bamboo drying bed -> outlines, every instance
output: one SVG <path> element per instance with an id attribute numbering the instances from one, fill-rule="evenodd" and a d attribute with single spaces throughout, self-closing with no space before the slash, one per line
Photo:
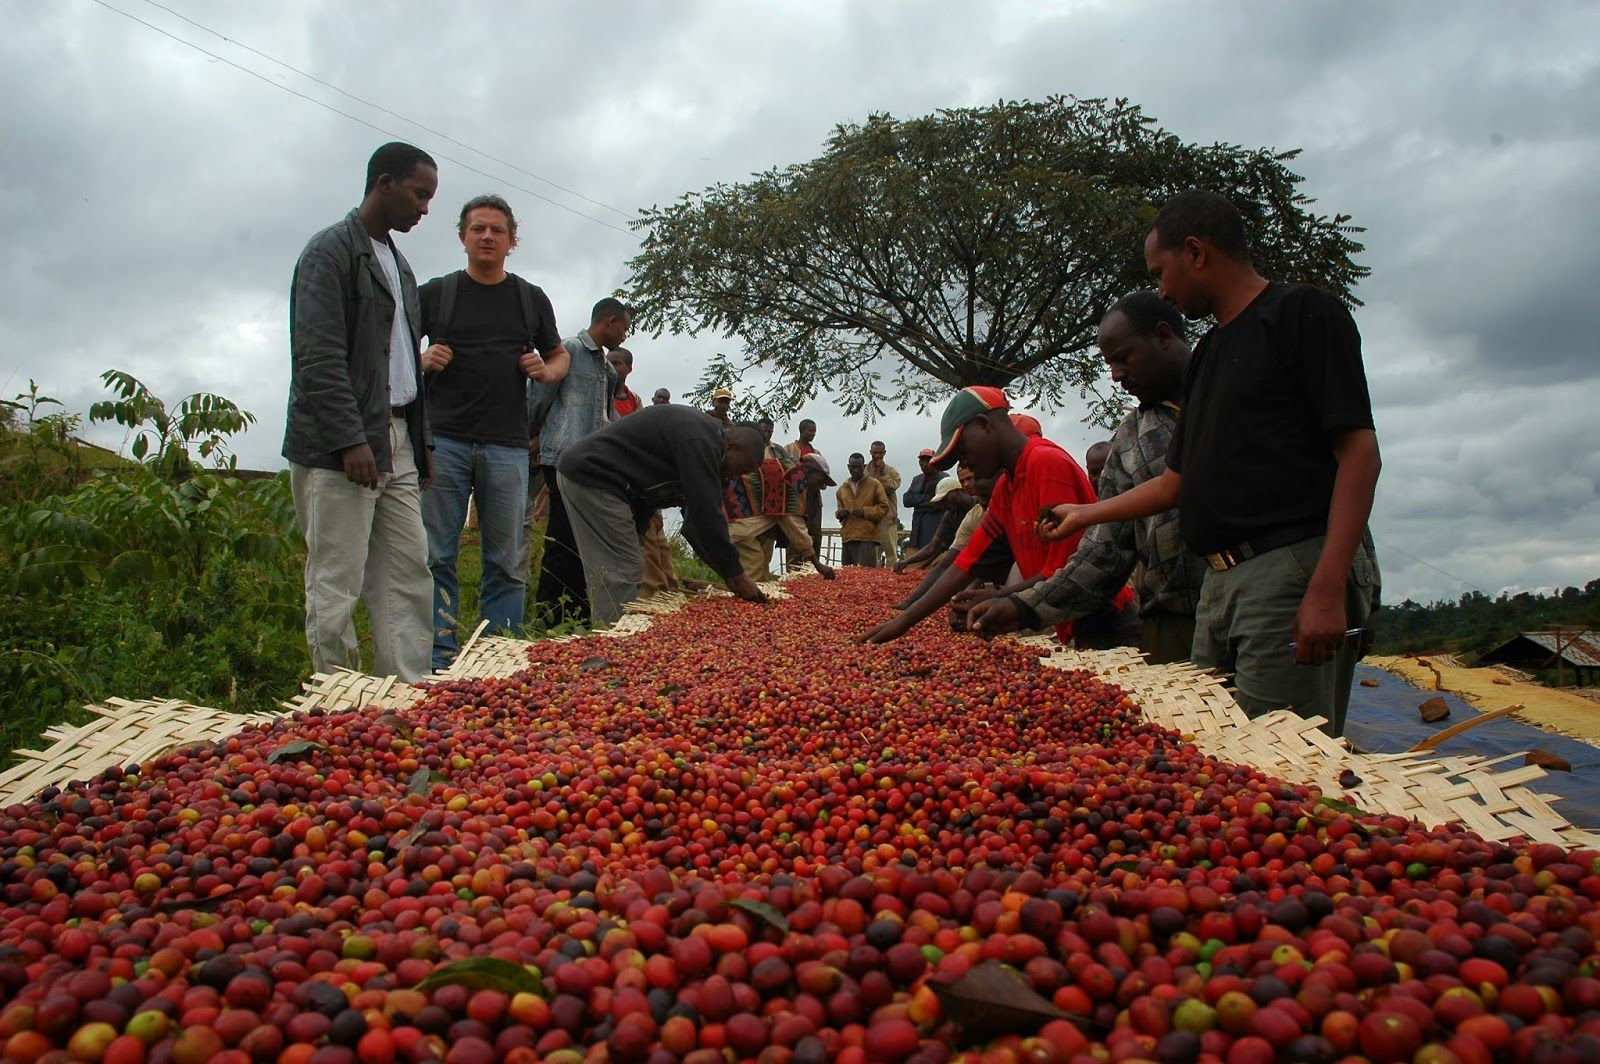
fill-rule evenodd
<path id="1" fill-rule="evenodd" d="M 1047 667 L 1087 670 L 1127 690 L 1151 721 L 1174 730 L 1220 761 L 1250 765 L 1287 782 L 1313 785 L 1328 795 L 1346 795 L 1353 804 L 1376 813 L 1414 818 L 1432 826 L 1456 822 L 1490 840 L 1521 837 L 1568 846 L 1600 846 L 1600 836 L 1572 827 L 1551 805 L 1559 799 L 1526 786 L 1546 774 L 1536 766 L 1522 765 L 1522 753 L 1495 758 L 1441 755 L 1431 752 L 1362 754 L 1320 730 L 1325 719 L 1280 711 L 1251 719 L 1238 707 L 1218 676 L 1186 664 L 1150 666 L 1132 649 L 1089 651 L 1064 649 L 1046 637 L 1030 637 L 1023 641 L 1040 649 Z"/>
<path id="2" fill-rule="evenodd" d="M 1364 810 L 1416 819 L 1430 825 L 1458 823 L 1492 841 L 1520 837 L 1572 847 L 1600 847 L 1600 836 L 1573 827 L 1551 806 L 1557 799 L 1527 786 L 1545 774 L 1536 766 L 1497 767 L 1521 756 L 1491 759 L 1418 752 L 1385 755 L 1360 753 L 1319 730 L 1323 720 L 1281 711 L 1251 719 L 1240 709 L 1218 676 L 1188 665 L 1149 665 L 1133 650 L 1086 651 L 1063 648 L 1048 637 L 1023 637 L 1022 642 L 1039 650 L 1046 667 L 1085 670 L 1127 691 L 1151 722 L 1169 728 L 1218 761 L 1249 765 L 1287 782 L 1314 786 L 1329 795 L 1343 795 Z M 92 777 L 110 766 L 141 763 L 186 743 L 218 740 L 274 715 L 242 715 L 170 701 L 111 701 L 89 708 L 97 718 L 78 728 L 56 727 L 45 734 L 56 742 L 46 751 L 18 751 L 24 760 L 0 776 L 0 806 L 29 798 L 46 787 Z M 423 697 L 423 689 L 395 680 L 344 671 L 313 676 L 283 710 L 405 709 Z M 484 635 L 481 624 L 440 680 L 510 676 L 529 667 L 530 642 Z M 604 635 L 623 638 L 651 627 L 656 617 L 679 610 L 691 596 L 672 592 L 630 605 L 621 621 Z M 775 585 L 765 586 L 769 594 L 783 595 Z"/>
<path id="3" fill-rule="evenodd" d="M 57 725 L 45 730 L 44 737 L 55 741 L 45 750 L 17 749 L 20 761 L 0 775 L 0 806 L 28 799 L 46 788 L 93 778 L 109 767 L 141 764 L 175 748 L 199 742 L 213 742 L 228 738 L 251 724 L 273 720 L 275 714 L 245 714 L 196 706 L 177 700 L 130 700 L 111 698 L 104 703 L 85 707 L 94 717 L 82 726 Z"/>

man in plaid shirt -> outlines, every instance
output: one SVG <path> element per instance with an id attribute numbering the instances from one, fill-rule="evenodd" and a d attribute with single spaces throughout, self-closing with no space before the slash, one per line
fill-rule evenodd
<path id="1" fill-rule="evenodd" d="M 986 633 L 1036 628 L 1095 615 L 1136 573 L 1141 625 L 1140 649 L 1154 664 L 1188 659 L 1192 643 L 1195 611 L 1207 563 L 1188 549 L 1179 532 L 1176 508 L 1143 518 L 1091 526 L 1067 564 L 1045 582 L 1004 598 L 990 599 L 973 606 L 967 622 L 972 629 Z M 1100 499 L 1109 499 L 1162 474 L 1180 405 L 1190 352 L 1181 311 L 1152 292 L 1140 291 L 1120 299 L 1104 317 L 1099 328 L 1099 347 L 1113 380 L 1139 402 L 1119 425 L 1097 487 Z"/>

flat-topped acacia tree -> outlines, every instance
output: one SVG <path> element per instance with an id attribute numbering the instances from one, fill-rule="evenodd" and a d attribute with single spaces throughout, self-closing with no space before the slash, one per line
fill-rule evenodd
<path id="1" fill-rule="evenodd" d="M 773 414 L 791 414 L 825 390 L 849 413 L 871 420 L 890 406 L 903 409 L 942 401 L 952 388 L 978 384 L 1006 386 L 1021 407 L 1052 410 L 1072 391 L 1086 395 L 1095 420 L 1113 417 L 1118 401 L 1101 388 L 1102 367 L 1093 343 L 1099 318 L 1121 294 L 1150 284 L 1143 260 L 1143 238 L 1161 203 L 1177 192 L 1200 186 L 1228 195 L 1246 216 L 1257 266 L 1265 276 L 1316 283 L 1355 305 L 1354 286 L 1369 271 L 1352 260 L 1362 248 L 1346 215 L 1319 216 L 1287 164 L 1299 151 L 1185 143 L 1129 102 L 1058 97 L 950 110 L 903 121 L 883 114 L 836 127 L 820 157 L 720 185 L 641 212 L 642 251 L 630 262 L 637 324 L 645 330 L 719 335 L 740 342 L 742 352 L 715 356 L 704 386 L 740 381 L 751 406 Z"/>

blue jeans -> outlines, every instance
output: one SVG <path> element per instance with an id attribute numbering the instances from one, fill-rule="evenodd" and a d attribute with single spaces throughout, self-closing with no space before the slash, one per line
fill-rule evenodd
<path id="1" fill-rule="evenodd" d="M 493 633 L 516 633 L 523 624 L 526 582 L 516 571 L 528 494 L 528 460 L 526 448 L 458 441 L 439 436 L 435 438 L 432 484 L 422 495 L 422 514 L 428 541 L 428 563 L 433 579 L 433 618 L 432 665 L 435 670 L 447 667 L 459 650 L 456 629 L 461 614 L 457 562 L 461 532 L 465 524 L 470 496 L 476 499 L 481 545 L 482 569 L 480 611 Z"/>

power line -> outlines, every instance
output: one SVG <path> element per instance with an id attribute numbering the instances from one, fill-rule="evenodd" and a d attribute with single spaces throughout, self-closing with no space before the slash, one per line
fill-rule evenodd
<path id="1" fill-rule="evenodd" d="M 326 103 L 311 96 L 275 81 L 256 71 L 198 45 L 102 0 L 93 0 L 97 5 L 122 16 L 198 52 L 255 78 L 264 83 L 394 139 L 401 139 L 403 135 Z M 570 213 L 636 239 L 635 234 L 628 230 L 567 205 L 538 192 L 516 184 L 450 156 L 435 152 L 437 157 L 471 172 L 503 184 Z"/>
<path id="2" fill-rule="evenodd" d="M 1391 541 L 1374 536 L 1374 541 L 1382 545 L 1385 550 L 1395 550 L 1413 561 L 1462 585 L 1477 591 L 1482 594 L 1489 594 L 1484 589 L 1445 570 L 1411 553 Z"/>
<path id="3" fill-rule="evenodd" d="M 182 13 L 153 0 L 143 0 L 148 4 L 224 41 L 327 88 L 351 100 L 413 125 L 448 142 L 466 149 L 494 162 L 508 167 L 579 199 L 611 211 L 622 217 L 632 219 L 633 214 L 564 186 L 508 160 L 498 157 L 457 139 L 444 132 L 374 102 L 355 95 L 330 82 L 320 78 L 200 23 Z"/>

